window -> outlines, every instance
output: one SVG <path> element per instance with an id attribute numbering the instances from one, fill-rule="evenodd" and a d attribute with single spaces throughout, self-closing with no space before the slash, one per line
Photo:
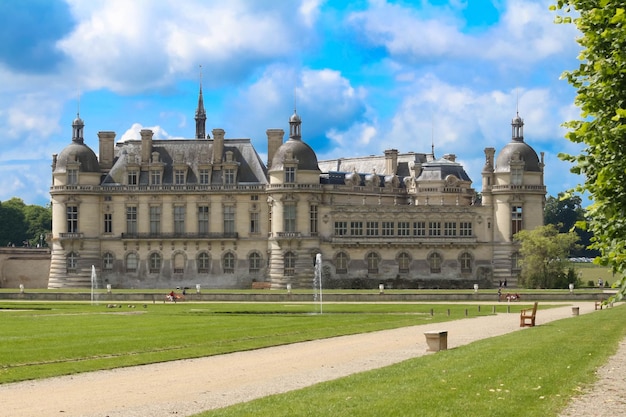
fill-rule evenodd
<path id="1" fill-rule="evenodd" d="M 224 184 L 230 185 L 231 184 L 235 184 L 235 170 L 231 168 L 229 168 L 224 170 Z"/>
<path id="2" fill-rule="evenodd" d="M 401 236 L 409 236 L 410 234 L 410 224 L 409 222 L 401 221 L 402 222 L 398 222 L 398 235 Z"/>
<path id="3" fill-rule="evenodd" d="M 137 185 L 138 183 L 138 172 L 134 170 L 127 172 L 127 177 L 128 185 Z"/>
<path id="4" fill-rule="evenodd" d="M 296 171 L 295 167 L 285 167 L 285 172 L 284 170 L 285 178 L 284 182 L 287 184 L 291 184 L 296 182 L 296 177 L 295 179 Z"/>
<path id="5" fill-rule="evenodd" d="M 112 213 L 104 213 L 104 233 L 112 233 Z"/>
<path id="6" fill-rule="evenodd" d="M 379 232 L 379 223 L 376 221 L 370 221 L 366 222 L 366 232 L 367 236 L 378 236 Z"/>
<path id="7" fill-rule="evenodd" d="M 514 185 L 522 185 L 523 173 L 523 171 L 521 167 L 511 167 L 511 172 L 510 170 L 511 178 L 511 184 Z"/>
<path id="8" fill-rule="evenodd" d="M 473 233 L 472 228 L 472 223 L 470 222 L 460 222 L 459 225 L 459 235 L 462 236 L 472 236 Z"/>
<path id="9" fill-rule="evenodd" d="M 310 234 L 314 236 L 318 234 L 318 206 L 316 205 L 311 205 L 310 208 L 309 212 L 310 224 Z"/>
<path id="10" fill-rule="evenodd" d="M 150 173 L 150 181 L 152 185 L 160 185 L 161 183 L 161 171 L 157 170 L 152 170 Z"/>
<path id="11" fill-rule="evenodd" d="M 336 221 L 334 227 L 334 234 L 337 236 L 343 236 L 347 234 L 347 222 L 345 221 Z"/>
<path id="12" fill-rule="evenodd" d="M 257 212 L 251 212 L 250 215 L 250 233 L 252 234 L 256 234 L 260 233 L 260 214 Z"/>
<path id="13" fill-rule="evenodd" d="M 440 236 L 441 234 L 441 222 L 434 221 L 430 221 L 432 222 L 429 222 L 429 236 Z"/>
<path id="14" fill-rule="evenodd" d="M 108 252 L 103 255 L 102 268 L 104 270 L 105 270 L 109 271 L 113 269 L 114 259 L 114 257 L 112 253 Z"/>
<path id="15" fill-rule="evenodd" d="M 185 215 L 186 213 L 185 206 L 174 206 L 174 234 L 181 235 L 185 233 Z"/>
<path id="16" fill-rule="evenodd" d="M 284 276 L 293 276 L 295 275 L 295 271 L 296 255 L 292 252 L 287 252 L 284 257 Z"/>
<path id="17" fill-rule="evenodd" d="M 382 235 L 385 236 L 393 236 L 394 234 L 394 222 L 389 222 L 386 221 L 382 222 Z"/>
<path id="18" fill-rule="evenodd" d="M 250 254 L 248 259 L 249 263 L 249 273 L 252 274 L 257 274 L 260 272 L 262 259 L 260 254 L 256 252 L 254 252 Z"/>
<path id="19" fill-rule="evenodd" d="M 345 274 L 347 273 L 348 261 L 348 257 L 346 253 L 344 252 L 339 252 L 336 256 L 335 260 L 336 272 L 338 274 Z"/>
<path id="20" fill-rule="evenodd" d="M 185 269 L 185 257 L 182 253 L 178 253 L 174 255 L 173 264 L 173 272 L 176 274 L 183 274 Z"/>
<path id="21" fill-rule="evenodd" d="M 259 196 L 256 194 L 254 194 L 250 196 L 250 200 L 253 201 L 257 201 L 259 200 Z"/>
<path id="22" fill-rule="evenodd" d="M 442 258 L 440 254 L 436 252 L 434 252 L 428 257 L 428 261 L 430 268 L 430 272 L 433 273 L 441 273 Z"/>
<path id="23" fill-rule="evenodd" d="M 235 270 L 235 256 L 233 253 L 229 252 L 223 256 L 223 271 L 224 273 L 233 274 Z"/>
<path id="24" fill-rule="evenodd" d="M 520 206 L 513 206 L 511 212 L 512 212 L 511 219 L 511 234 L 512 236 L 522 230 L 522 217 L 523 219 L 522 213 L 522 207 Z"/>
<path id="25" fill-rule="evenodd" d="M 444 222 L 444 235 L 447 236 L 456 236 L 457 234 L 457 223 L 455 222 Z"/>
<path id="26" fill-rule="evenodd" d="M 181 169 L 176 169 L 174 172 L 174 184 L 177 185 L 181 185 L 185 184 L 185 174 L 186 174 L 185 170 Z"/>
<path id="27" fill-rule="evenodd" d="M 76 169 L 69 169 L 68 167 L 67 172 L 67 185 L 74 185 L 78 184 L 78 170 Z"/>
<path id="28" fill-rule="evenodd" d="M 158 235 L 161 231 L 161 208 L 158 206 L 152 206 L 149 208 L 150 218 L 150 235 Z"/>
<path id="29" fill-rule="evenodd" d="M 67 255 L 66 260 L 66 272 L 69 273 L 76 273 L 78 268 L 78 254 L 75 252 L 71 252 Z"/>
<path id="30" fill-rule="evenodd" d="M 223 206 L 223 220 L 224 234 L 231 235 L 235 233 L 235 206 Z"/>
<path id="31" fill-rule="evenodd" d="M 359 221 L 352 221 L 350 224 L 350 234 L 353 236 L 362 236 L 363 234 L 363 222 Z"/>
<path id="32" fill-rule="evenodd" d="M 199 182 L 204 185 L 209 184 L 210 180 L 210 173 L 209 169 L 200 169 L 199 172 Z"/>
<path id="33" fill-rule="evenodd" d="M 413 222 L 413 232 L 414 236 L 426 236 L 426 222 L 423 221 Z"/>
<path id="34" fill-rule="evenodd" d="M 150 261 L 149 272 L 152 273 L 159 273 L 160 271 L 162 262 L 161 261 L 161 255 L 157 253 L 152 253 L 150 256 Z"/>
<path id="35" fill-rule="evenodd" d="M 210 258 L 208 254 L 209 253 L 203 252 L 198 255 L 197 263 L 197 267 L 198 273 L 208 273 L 210 269 Z"/>
<path id="36" fill-rule="evenodd" d="M 410 264 L 411 260 L 409 255 L 405 252 L 402 252 L 398 257 L 398 264 L 399 272 L 402 273 L 407 273 L 409 272 Z"/>
<path id="37" fill-rule="evenodd" d="M 521 268 L 520 265 L 521 256 L 519 252 L 514 252 L 511 256 L 511 272 L 515 275 L 519 272 Z"/>
<path id="38" fill-rule="evenodd" d="M 73 206 L 66 206 L 67 233 L 78 233 L 78 206 L 71 205 Z"/>
<path id="39" fill-rule="evenodd" d="M 126 272 L 136 272 L 138 265 L 138 259 L 136 254 L 134 253 L 129 253 L 126 257 Z"/>
<path id="40" fill-rule="evenodd" d="M 126 209 L 126 213 L 127 233 L 133 235 L 137 234 L 137 207 L 135 206 L 127 206 Z"/>
<path id="41" fill-rule="evenodd" d="M 373 273 L 375 274 L 379 272 L 379 265 L 380 259 L 379 255 L 373 252 L 371 252 L 367 255 L 366 260 L 368 268 L 368 273 Z"/>
<path id="42" fill-rule="evenodd" d="M 209 206 L 198 206 L 198 234 L 209 234 Z"/>
<path id="43" fill-rule="evenodd" d="M 286 202 L 283 207 L 283 232 L 296 232 L 296 204 L 292 202 Z"/>
<path id="44" fill-rule="evenodd" d="M 460 258 L 461 270 L 462 273 L 471 273 L 472 269 L 472 258 L 470 254 L 466 252 L 464 252 L 461 256 Z"/>

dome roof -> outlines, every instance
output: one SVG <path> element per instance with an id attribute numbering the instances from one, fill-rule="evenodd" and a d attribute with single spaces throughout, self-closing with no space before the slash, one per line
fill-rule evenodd
<path id="1" fill-rule="evenodd" d="M 294 114 L 290 117 L 289 122 L 292 123 L 297 123 L 301 122 L 301 119 L 299 115 L 294 111 Z"/>
<path id="2" fill-rule="evenodd" d="M 540 162 L 537 154 L 534 149 L 522 140 L 516 140 L 514 139 L 503 148 L 499 153 L 496 159 L 495 170 L 497 172 L 506 172 L 510 171 L 510 161 L 517 158 L 525 162 L 524 171 L 540 172 Z"/>
<path id="3" fill-rule="evenodd" d="M 79 162 L 79 172 L 95 172 L 100 173 L 100 168 L 98 159 L 94 152 L 85 144 L 74 141 L 72 143 L 62 150 L 58 156 L 54 172 L 65 172 L 67 168 L 68 163 Z"/>
<path id="4" fill-rule="evenodd" d="M 296 140 L 291 138 L 280 146 L 273 157 L 271 166 L 272 170 L 280 170 L 284 168 L 284 164 L 290 160 L 297 160 L 297 170 L 315 170 L 319 171 L 317 156 L 311 147 L 300 140 Z"/>

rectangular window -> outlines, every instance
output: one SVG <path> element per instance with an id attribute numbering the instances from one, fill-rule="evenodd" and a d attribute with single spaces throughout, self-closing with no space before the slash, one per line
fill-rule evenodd
<path id="1" fill-rule="evenodd" d="M 367 236 L 378 236 L 379 234 L 379 223 L 376 221 L 370 221 L 366 222 L 366 232 Z"/>
<path id="2" fill-rule="evenodd" d="M 429 236 L 440 236 L 441 234 L 441 222 L 436 221 L 432 221 L 430 222 L 429 223 Z"/>
<path id="3" fill-rule="evenodd" d="M 522 230 L 522 218 L 523 220 L 522 211 L 522 207 L 520 206 L 513 206 L 512 208 L 511 225 L 511 234 L 512 236 Z"/>
<path id="4" fill-rule="evenodd" d="M 447 236 L 456 236 L 457 234 L 457 223 L 455 222 L 444 222 L 444 235 Z"/>
<path id="5" fill-rule="evenodd" d="M 426 236 L 426 222 L 423 221 L 413 222 L 413 232 L 414 236 Z"/>
<path id="6" fill-rule="evenodd" d="M 257 212 L 251 212 L 250 215 L 250 233 L 252 234 L 256 234 L 260 233 L 260 214 Z"/>
<path id="7" fill-rule="evenodd" d="M 66 210 L 67 230 L 68 233 L 78 233 L 78 206 L 67 206 Z"/>
<path id="8" fill-rule="evenodd" d="M 511 167 L 511 184 L 514 185 L 522 185 L 523 173 L 522 168 L 518 167 Z"/>
<path id="9" fill-rule="evenodd" d="M 150 174 L 150 180 L 152 185 L 160 185 L 161 183 L 161 171 L 157 170 L 152 170 Z"/>
<path id="10" fill-rule="evenodd" d="M 287 184 L 291 184 L 296 182 L 295 177 L 295 171 L 296 173 L 295 167 L 285 167 L 285 172 L 284 170 L 285 177 L 285 181 L 283 181 Z"/>
<path id="11" fill-rule="evenodd" d="M 104 216 L 104 233 L 112 233 L 112 213 L 105 213 Z"/>
<path id="12" fill-rule="evenodd" d="M 311 204 L 309 213 L 310 221 L 310 234 L 313 236 L 318 234 L 318 206 L 316 205 L 312 205 Z"/>
<path id="13" fill-rule="evenodd" d="M 180 235 L 185 233 L 185 215 L 186 213 L 185 206 L 174 206 L 174 234 Z"/>
<path id="14" fill-rule="evenodd" d="M 181 185 L 185 184 L 185 170 L 179 169 L 178 169 L 174 171 L 174 184 L 177 185 Z"/>
<path id="15" fill-rule="evenodd" d="M 363 222 L 359 221 L 352 221 L 350 224 L 350 234 L 353 236 L 362 236 L 363 234 Z"/>
<path id="16" fill-rule="evenodd" d="M 462 236 L 472 236 L 473 233 L 472 228 L 472 223 L 470 222 L 460 222 L 459 225 L 459 235 Z"/>
<path id="17" fill-rule="evenodd" d="M 78 184 L 78 170 L 76 169 L 67 169 L 67 185 L 74 185 Z"/>
<path id="18" fill-rule="evenodd" d="M 209 206 L 198 206 L 198 234 L 205 234 L 209 233 Z"/>
<path id="19" fill-rule="evenodd" d="M 235 184 L 235 170 L 231 168 L 224 170 L 224 184 L 228 184 L 229 185 L 231 184 Z"/>
<path id="20" fill-rule="evenodd" d="M 138 172 L 133 170 L 128 172 L 127 181 L 128 179 L 128 185 L 137 185 L 138 183 Z"/>
<path id="21" fill-rule="evenodd" d="M 150 234 L 154 235 L 158 235 L 161 231 L 161 208 L 158 206 L 152 206 L 149 208 L 150 218 Z"/>
<path id="22" fill-rule="evenodd" d="M 283 207 L 283 232 L 296 232 L 296 203 L 285 203 Z"/>
<path id="23" fill-rule="evenodd" d="M 347 222 L 345 221 L 336 221 L 334 225 L 334 235 L 339 236 L 343 236 L 347 235 Z"/>
<path id="24" fill-rule="evenodd" d="M 391 222 L 385 221 L 383 222 L 382 223 L 382 235 L 385 236 L 393 236 L 395 231 L 395 227 L 394 222 Z"/>
<path id="25" fill-rule="evenodd" d="M 126 221 L 127 225 L 126 229 L 128 234 L 135 235 L 137 234 L 137 207 L 135 206 L 127 206 L 126 209 Z"/>
<path id="26" fill-rule="evenodd" d="M 402 222 L 398 222 L 398 235 L 401 236 L 409 236 L 410 234 L 410 224 L 409 222 L 401 221 Z"/>
<path id="27" fill-rule="evenodd" d="M 199 172 L 199 180 L 200 184 L 206 185 L 209 184 L 210 175 L 210 171 L 207 169 L 200 169 Z"/>
<path id="28" fill-rule="evenodd" d="M 223 220 L 224 234 L 231 235 L 235 233 L 235 206 L 223 206 Z"/>

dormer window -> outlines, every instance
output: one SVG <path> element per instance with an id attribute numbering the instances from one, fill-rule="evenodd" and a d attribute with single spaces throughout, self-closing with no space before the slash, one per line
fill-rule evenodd
<path id="1" fill-rule="evenodd" d="M 68 167 L 67 172 L 67 185 L 74 185 L 78 184 L 78 169 L 69 169 Z"/>
<path id="2" fill-rule="evenodd" d="M 182 185 L 186 183 L 185 182 L 186 171 L 182 169 L 176 169 L 174 172 L 174 184 L 178 185 Z"/>
<path id="3" fill-rule="evenodd" d="M 150 179 L 151 185 L 160 185 L 161 183 L 161 170 L 152 170 L 150 174 Z"/>
<path id="4" fill-rule="evenodd" d="M 128 185 L 138 185 L 138 179 L 139 175 L 138 171 L 134 170 L 130 171 L 128 171 L 127 180 Z"/>
<path id="5" fill-rule="evenodd" d="M 284 172 L 285 176 L 284 181 L 287 184 L 292 184 L 296 182 L 296 168 L 294 167 L 285 167 L 285 171 Z"/>
<path id="6" fill-rule="evenodd" d="M 228 185 L 235 184 L 236 172 L 236 170 L 232 168 L 228 168 L 224 170 L 224 184 Z"/>
<path id="7" fill-rule="evenodd" d="M 523 171 L 521 167 L 511 167 L 511 172 L 510 170 L 511 176 L 511 184 L 514 185 L 522 185 Z"/>

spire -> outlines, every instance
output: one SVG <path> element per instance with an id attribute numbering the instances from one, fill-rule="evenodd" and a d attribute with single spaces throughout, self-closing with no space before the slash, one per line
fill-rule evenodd
<path id="1" fill-rule="evenodd" d="M 73 130 L 73 135 L 72 140 L 73 142 L 83 144 L 84 142 L 83 133 L 84 123 L 82 119 L 80 117 L 78 112 L 77 111 L 77 116 L 75 120 L 74 120 L 72 124 Z"/>
<path id="2" fill-rule="evenodd" d="M 294 90 L 294 114 L 290 117 L 289 121 L 290 127 L 290 133 L 289 138 L 296 140 L 301 140 L 301 117 L 297 114 L 296 103 L 296 93 Z"/>
<path id="3" fill-rule="evenodd" d="M 511 126 L 512 124 L 512 140 L 517 141 L 523 141 L 524 140 L 523 129 L 524 124 L 523 119 L 519 116 L 519 112 L 517 112 L 516 116 L 512 121 Z"/>
<path id="4" fill-rule="evenodd" d="M 195 113 L 196 129 L 196 139 L 206 139 L 206 112 L 204 108 L 202 86 L 202 75 L 201 64 L 200 66 L 200 81 L 198 101 L 198 105 Z"/>

